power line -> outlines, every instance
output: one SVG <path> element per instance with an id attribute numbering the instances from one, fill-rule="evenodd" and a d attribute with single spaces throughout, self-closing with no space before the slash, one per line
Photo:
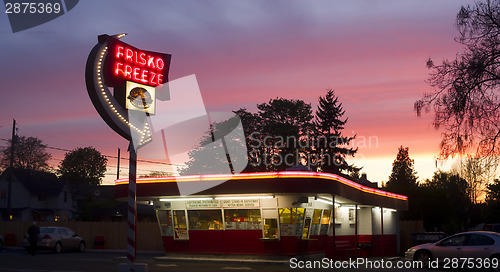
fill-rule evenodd
<path id="1" fill-rule="evenodd" d="M 179 166 L 185 166 L 181 164 L 176 164 L 163 162 L 155 161 L 151 160 L 139 159 L 136 161 L 140 162 L 144 162 L 147 163 L 164 165 Z M 45 148 L 50 149 L 61 151 L 69 152 L 74 151 L 68 149 L 50 146 L 45 146 Z M 113 155 L 109 155 L 103 154 L 102 155 L 108 158 L 111 158 L 118 159 L 118 157 Z M 120 159 L 129 160 L 129 158 L 125 157 L 120 157 Z M 9 141 L 9 139 L 1 138 L 0 139 L 0 140 L 7 141 Z"/>

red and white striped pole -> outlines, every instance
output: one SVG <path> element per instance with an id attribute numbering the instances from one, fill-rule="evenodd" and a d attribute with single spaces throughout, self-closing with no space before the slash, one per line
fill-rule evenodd
<path id="1" fill-rule="evenodd" d="M 128 198 L 128 221 L 127 244 L 127 262 L 130 266 L 135 261 L 136 257 L 136 243 L 137 233 L 136 231 L 137 221 L 136 190 L 136 179 L 137 159 L 137 155 L 136 151 L 132 142 L 130 142 L 129 149 L 129 175 Z"/>

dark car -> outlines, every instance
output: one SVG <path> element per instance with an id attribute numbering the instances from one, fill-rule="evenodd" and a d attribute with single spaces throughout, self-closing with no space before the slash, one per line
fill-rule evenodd
<path id="1" fill-rule="evenodd" d="M 477 231 L 472 231 L 457 234 L 447 237 L 437 242 L 418 245 L 408 249 L 405 255 L 405 259 L 409 261 L 420 261 L 424 267 L 428 267 L 431 261 L 446 266 L 446 262 L 450 265 L 455 265 L 451 262 L 461 262 L 460 266 L 447 268 L 490 268 L 494 271 L 500 271 L 500 234 L 495 232 Z M 463 265 L 462 262 L 468 262 Z"/>
<path id="2" fill-rule="evenodd" d="M 482 223 L 478 225 L 474 228 L 474 231 L 490 231 L 500 233 L 500 223 L 490 224 L 492 223 Z"/>
<path id="3" fill-rule="evenodd" d="M 63 227 L 40 227 L 40 233 L 37 245 L 37 249 L 47 249 L 52 250 L 57 253 L 59 253 L 64 250 L 77 250 L 81 252 L 85 252 L 86 244 L 84 239 L 80 237 L 71 230 L 67 228 Z M 30 245 L 26 237 L 23 241 L 23 247 L 28 249 Z"/>

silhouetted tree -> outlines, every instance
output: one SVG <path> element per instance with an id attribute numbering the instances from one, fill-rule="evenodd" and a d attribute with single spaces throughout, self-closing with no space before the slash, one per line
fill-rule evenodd
<path id="1" fill-rule="evenodd" d="M 263 163 L 267 171 L 285 170 L 287 168 L 300 163 L 307 152 L 308 133 L 312 132 L 312 124 L 311 120 L 313 119 L 311 105 L 301 100 L 292 100 L 281 98 L 272 99 L 267 103 L 257 104 L 258 114 L 261 122 L 260 129 L 257 133 L 253 133 L 254 139 L 261 140 L 259 148 L 263 148 L 260 164 Z"/>
<path id="2" fill-rule="evenodd" d="M 46 151 L 47 146 L 43 144 L 42 140 L 35 137 L 17 136 L 15 138 L 14 160 L 13 164 L 14 168 L 34 170 L 35 171 L 45 171 L 49 170 L 48 162 L 51 158 L 51 154 Z M 11 152 L 12 140 L 8 140 L 8 146 L 0 148 L 1 160 L 2 167 L 6 168 L 10 166 Z"/>
<path id="3" fill-rule="evenodd" d="M 418 186 L 416 172 L 414 169 L 414 160 L 409 157 L 409 148 L 407 147 L 399 146 L 398 153 L 396 159 L 394 160 L 391 175 L 389 176 L 389 180 L 386 185 L 387 189 L 391 190 L 398 193 L 405 193 L 409 190 L 407 189 Z"/>
<path id="4" fill-rule="evenodd" d="M 261 172 L 267 170 L 266 166 L 263 162 L 264 155 L 266 150 L 263 144 L 264 138 L 265 136 L 262 132 L 262 120 L 258 113 L 252 113 L 244 108 L 243 108 L 233 112 L 240 117 L 244 132 L 245 138 L 248 154 L 248 165 L 244 172 Z"/>
<path id="5" fill-rule="evenodd" d="M 424 227 L 431 232 L 435 229 L 449 233 L 454 233 L 467 230 L 469 226 L 470 218 L 469 214 L 472 207 L 468 192 L 468 185 L 466 181 L 458 175 L 440 171 L 434 173 L 432 180 L 428 180 L 422 184 L 419 193 L 418 198 L 411 200 L 417 202 L 415 206 L 419 209 L 422 214 L 422 218 L 424 221 Z"/>
<path id="6" fill-rule="evenodd" d="M 496 173 L 499 158 L 491 157 L 481 157 L 467 156 L 460 160 L 457 165 L 453 167 L 452 171 L 456 173 L 467 181 L 468 187 L 469 196 L 472 202 L 476 204 L 484 201 L 484 193 L 486 189 L 486 185 L 492 180 L 493 180 Z"/>
<path id="7" fill-rule="evenodd" d="M 200 144 L 192 150 L 188 152 L 189 160 L 184 167 L 177 169 L 181 175 L 233 173 L 239 173 L 243 171 L 248 164 L 246 143 L 244 133 L 241 129 L 241 122 L 239 116 L 235 115 L 219 122 L 214 122 L 204 136 L 200 140 Z"/>
<path id="8" fill-rule="evenodd" d="M 488 222 L 500 222 L 500 179 L 495 179 L 493 183 L 492 183 L 487 186 L 486 197 L 486 212 L 485 217 L 483 221 Z"/>
<path id="9" fill-rule="evenodd" d="M 422 218 L 420 209 L 421 191 L 418 186 L 416 173 L 414 169 L 414 161 L 409 156 L 409 148 L 407 147 L 400 146 L 396 158 L 393 163 L 392 171 L 388 181 L 385 186 L 385 190 L 392 192 L 408 196 L 408 203 L 409 209 L 407 212 L 403 212 L 400 217 L 403 220 L 417 220 Z"/>
<path id="10" fill-rule="evenodd" d="M 92 147 L 85 147 L 83 148 L 77 148 L 71 151 L 67 152 L 59 167 L 58 172 L 62 179 L 87 183 L 93 185 L 99 185 L 106 172 L 107 158 L 100 153 L 99 151 Z"/>
<path id="11" fill-rule="evenodd" d="M 423 98 L 415 102 L 414 107 L 419 116 L 423 110 L 429 111 L 432 105 L 435 113 L 434 124 L 436 128 L 444 127 L 444 131 L 441 146 L 441 154 L 443 158 L 456 154 L 463 154 L 475 146 L 478 155 L 499 155 L 500 129 L 500 38 L 500 0 L 487 0 L 482 2 L 477 2 L 472 6 L 462 7 L 457 15 L 456 24 L 460 35 L 455 40 L 465 47 L 464 52 L 457 54 L 455 60 L 445 60 L 439 65 L 435 65 L 433 61 L 429 59 L 426 66 L 431 70 L 428 82 L 436 90 L 432 93 L 426 94 Z"/>
<path id="12" fill-rule="evenodd" d="M 319 101 L 314 122 L 315 132 L 309 145 L 312 147 L 311 153 L 315 154 L 315 158 L 319 161 L 313 165 L 317 166 L 317 170 L 332 173 L 339 173 L 343 171 L 350 173 L 358 171 L 361 169 L 348 164 L 345 160 L 347 156 L 353 156 L 357 151 L 357 149 L 347 147 L 351 141 L 356 136 L 348 137 L 341 135 L 348 118 L 343 118 L 345 111 L 335 94 L 334 90 L 329 89 L 324 97 L 319 97 Z"/>

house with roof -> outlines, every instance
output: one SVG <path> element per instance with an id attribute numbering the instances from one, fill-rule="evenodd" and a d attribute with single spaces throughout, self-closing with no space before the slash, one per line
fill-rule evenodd
<path id="1" fill-rule="evenodd" d="M 69 183 L 62 180 L 52 173 L 22 169 L 11 169 L 9 168 L 0 175 L 0 212 L 3 218 L 7 217 L 15 221 L 64 221 L 73 219 L 73 216 L 76 209 L 72 191 Z M 8 194 L 9 178 L 11 185 L 11 196 L 10 215 L 8 209 Z"/>

